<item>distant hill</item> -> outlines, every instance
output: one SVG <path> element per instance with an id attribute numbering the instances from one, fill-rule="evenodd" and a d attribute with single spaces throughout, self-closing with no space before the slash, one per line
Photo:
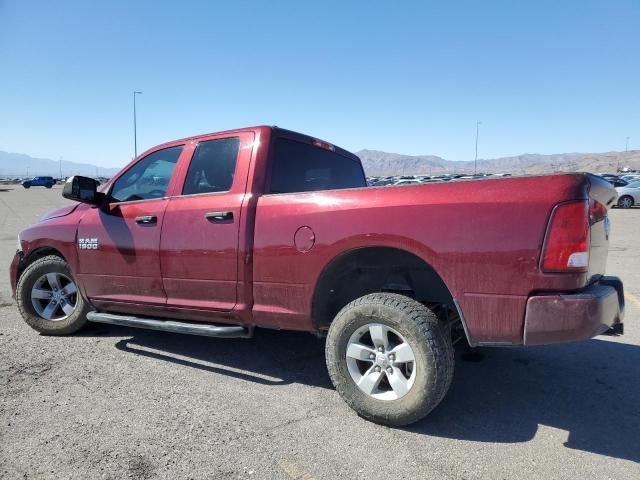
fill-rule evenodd
<path id="1" fill-rule="evenodd" d="M 105 168 L 90 164 L 80 163 L 65 161 L 59 161 L 43 158 L 35 158 L 24 154 L 12 153 L 0 151 L 0 177 L 46 176 L 58 177 L 62 169 L 62 176 L 81 175 L 93 177 L 100 176 L 110 177 L 119 171 L 119 168 Z"/>
<path id="2" fill-rule="evenodd" d="M 516 156 L 493 159 L 479 159 L 477 163 L 478 172 L 491 173 L 532 174 L 549 173 L 563 171 L 582 171 L 615 173 L 617 167 L 628 167 L 640 170 L 640 149 L 626 152 L 584 153 L 571 153 L 546 155 L 536 154 L 524 154 Z M 362 150 L 356 153 L 362 161 L 367 175 L 374 176 L 413 174 L 473 173 L 474 167 L 474 161 L 463 161 L 457 162 L 446 160 L 438 156 L 428 155 L 412 156 L 372 150 Z"/>
<path id="3" fill-rule="evenodd" d="M 614 172 L 618 166 L 640 170 L 640 149 L 626 152 L 587 153 L 572 153 L 545 155 L 537 154 L 523 154 L 517 156 L 478 160 L 478 172 L 490 173 L 535 174 L 563 171 Z M 362 161 L 367 175 L 374 176 L 413 174 L 473 173 L 474 161 L 450 161 L 434 155 L 425 155 L 413 156 L 365 149 L 355 153 Z M 43 175 L 58 177 L 61 166 L 63 176 L 77 175 L 110 177 L 119 171 L 119 168 L 106 168 L 87 163 L 80 163 L 31 157 L 27 155 L 0 151 L 0 177 L 17 177 Z"/>

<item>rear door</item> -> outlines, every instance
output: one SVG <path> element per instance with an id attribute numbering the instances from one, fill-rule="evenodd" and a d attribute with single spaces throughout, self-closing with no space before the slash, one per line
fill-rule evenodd
<path id="1" fill-rule="evenodd" d="M 231 134 L 217 135 L 200 138 L 189 147 L 193 152 L 190 162 L 181 175 L 182 191 L 170 200 L 165 215 L 160 246 L 160 255 L 164 289 L 166 293 L 168 306 L 207 310 L 230 311 L 236 304 L 238 296 L 238 257 L 239 231 L 248 173 L 254 138 L 254 132 L 239 132 Z"/>
<path id="2" fill-rule="evenodd" d="M 152 152 L 135 163 L 116 179 L 110 190 L 108 207 L 88 209 L 78 225 L 78 243 L 79 275 L 89 298 L 96 302 L 120 302 L 161 305 L 167 301 L 162 285 L 159 256 L 160 234 L 165 211 L 172 186 L 173 172 L 185 145 L 177 145 Z"/>

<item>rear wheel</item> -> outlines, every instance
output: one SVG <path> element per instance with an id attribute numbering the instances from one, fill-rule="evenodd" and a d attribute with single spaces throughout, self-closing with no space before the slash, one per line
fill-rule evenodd
<path id="1" fill-rule="evenodd" d="M 627 209 L 632 207 L 634 203 L 634 202 L 633 198 L 627 195 L 628 196 L 622 196 L 618 201 L 618 205 L 620 208 Z"/>
<path id="2" fill-rule="evenodd" d="M 31 263 L 20 276 L 16 291 L 18 307 L 25 322 L 34 329 L 42 333 L 50 335 L 62 335 L 74 333 L 85 325 L 88 308 L 87 304 L 80 293 L 67 263 L 61 258 L 57 256 L 46 256 Z"/>
<path id="3" fill-rule="evenodd" d="M 327 365 L 333 384 L 346 403 L 360 415 L 375 422 L 391 426 L 407 425 L 424 417 L 440 403 L 449 388 L 453 376 L 454 364 L 454 354 L 450 333 L 431 310 L 414 300 L 398 294 L 379 293 L 367 295 L 353 301 L 340 311 L 331 325 L 327 339 L 326 354 Z"/>

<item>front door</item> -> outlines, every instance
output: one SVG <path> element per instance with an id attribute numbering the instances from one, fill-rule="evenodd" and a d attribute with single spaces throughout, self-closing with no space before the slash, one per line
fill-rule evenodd
<path id="1" fill-rule="evenodd" d="M 115 180 L 108 194 L 108 204 L 101 208 L 90 208 L 81 219 L 78 228 L 77 248 L 79 263 L 79 277 L 90 300 L 162 305 L 167 301 L 162 284 L 159 256 L 160 235 L 165 211 L 169 202 L 168 194 L 174 169 L 183 149 L 182 144 L 152 152 L 135 163 Z"/>
<path id="2" fill-rule="evenodd" d="M 165 213 L 160 249 L 161 267 L 168 306 L 207 310 L 231 311 L 237 303 L 239 231 L 249 163 L 253 144 L 253 132 L 243 132 L 225 136 L 216 136 L 199 139 L 184 177 L 181 193 L 171 197 Z"/>

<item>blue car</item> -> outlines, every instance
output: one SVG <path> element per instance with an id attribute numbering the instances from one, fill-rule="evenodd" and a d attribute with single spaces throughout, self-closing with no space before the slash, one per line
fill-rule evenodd
<path id="1" fill-rule="evenodd" d="M 56 182 L 54 178 L 49 176 L 42 176 L 40 177 L 35 177 L 32 179 L 23 181 L 22 186 L 27 189 L 33 186 L 43 186 L 47 188 L 51 188 Z"/>

